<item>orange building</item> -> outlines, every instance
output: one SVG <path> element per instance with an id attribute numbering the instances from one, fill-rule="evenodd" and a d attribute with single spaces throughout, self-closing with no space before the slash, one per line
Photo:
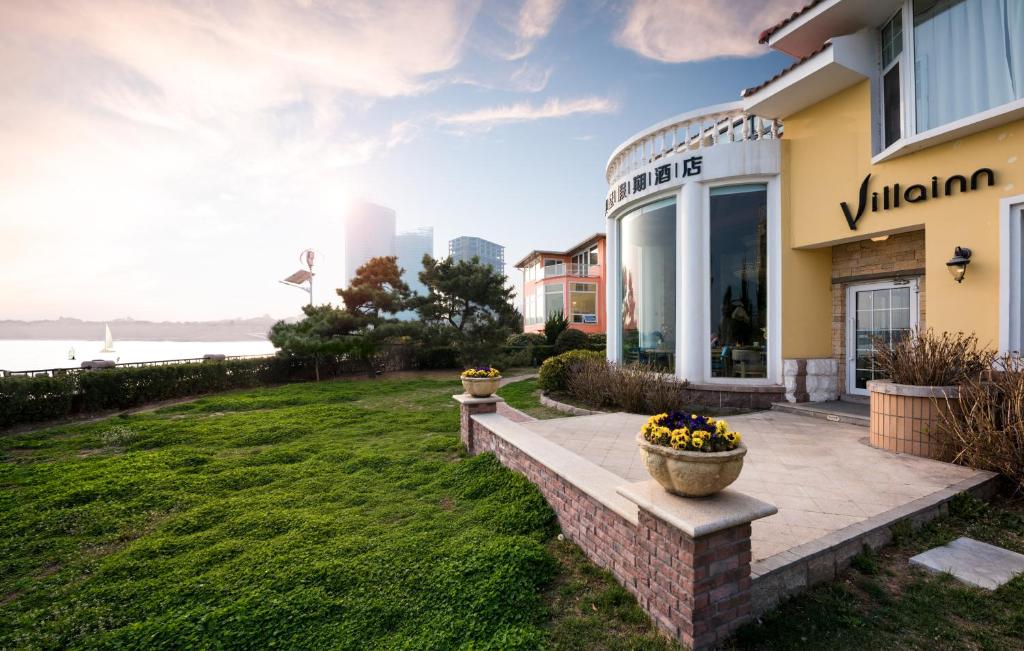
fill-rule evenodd
<path id="1" fill-rule="evenodd" d="M 522 310 L 525 332 L 539 332 L 543 330 L 547 317 L 561 310 L 570 323 L 570 327 L 589 333 L 604 333 L 606 328 L 605 319 L 606 311 L 603 302 L 605 294 L 605 235 L 598 233 L 565 251 L 533 250 L 514 265 L 523 272 Z"/>

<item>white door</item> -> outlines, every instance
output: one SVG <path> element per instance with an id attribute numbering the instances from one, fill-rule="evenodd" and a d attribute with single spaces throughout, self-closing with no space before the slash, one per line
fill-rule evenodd
<path id="1" fill-rule="evenodd" d="M 847 290 L 847 363 L 846 392 L 855 395 L 868 395 L 866 385 L 869 380 L 883 378 L 875 359 L 875 340 L 890 342 L 905 336 L 918 325 L 918 283 L 916 279 L 879 282 L 850 286 Z"/>

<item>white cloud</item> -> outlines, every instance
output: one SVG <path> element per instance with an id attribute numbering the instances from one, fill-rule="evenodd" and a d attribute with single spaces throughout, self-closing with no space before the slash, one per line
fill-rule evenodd
<path id="1" fill-rule="evenodd" d="M 522 58 L 530 54 L 537 42 L 547 36 L 554 24 L 564 4 L 564 0 L 524 0 L 520 10 L 514 30 L 516 38 L 516 45 L 514 50 L 504 55 L 506 59 L 513 60 Z"/>
<path id="2" fill-rule="evenodd" d="M 440 116 L 437 119 L 440 124 L 486 130 L 502 124 L 560 118 L 578 114 L 595 114 L 612 113 L 618 110 L 618 104 L 609 98 L 595 97 L 587 97 L 569 100 L 551 99 L 538 106 L 528 102 L 524 102 L 502 106 L 481 108 L 473 111 Z"/>
<path id="3" fill-rule="evenodd" d="M 411 121 L 369 119 L 365 110 L 382 99 L 425 93 L 463 58 L 466 36 L 479 2 L 379 0 L 312 1 L 288 0 L 152 0 L 0 2 L 0 228 L 0 252 L 5 260 L 0 305 L 11 318 L 65 313 L 92 316 L 132 313 L 157 318 L 201 318 L 280 311 L 273 303 L 277 271 L 266 264 L 316 242 L 337 237 L 339 207 L 356 188 L 353 166 L 383 155 L 415 138 L 419 127 Z M 234 273 L 231 293 L 209 292 L 205 275 L 213 263 Z M 148 298 L 141 289 L 147 276 L 157 284 Z"/>
<path id="4" fill-rule="evenodd" d="M 807 0 L 731 0 L 727 4 L 717 0 L 634 0 L 615 39 L 616 44 L 648 58 L 671 63 L 698 61 L 721 57 L 750 57 L 765 54 L 769 50 L 758 42 L 758 35 L 805 4 Z"/>

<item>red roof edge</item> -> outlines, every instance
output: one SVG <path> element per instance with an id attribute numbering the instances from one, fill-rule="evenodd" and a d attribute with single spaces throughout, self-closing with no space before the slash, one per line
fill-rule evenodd
<path id="1" fill-rule="evenodd" d="M 766 29 L 759 34 L 759 44 L 766 44 L 773 35 L 791 22 L 819 4 L 825 0 L 814 0 L 773 26 Z"/>
<path id="2" fill-rule="evenodd" d="M 791 64 L 769 79 L 756 86 L 745 89 L 741 92 L 741 97 L 748 97 L 759 91 L 782 77 L 792 71 L 811 58 L 819 54 L 831 46 L 831 42 L 826 42 L 817 50 Z"/>

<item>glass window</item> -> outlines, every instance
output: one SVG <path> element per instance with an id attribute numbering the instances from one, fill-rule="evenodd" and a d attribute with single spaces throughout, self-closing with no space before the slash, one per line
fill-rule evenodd
<path id="1" fill-rule="evenodd" d="M 883 126 L 885 148 L 900 139 L 902 131 L 901 124 L 901 92 L 899 70 L 899 66 L 895 65 L 883 76 Z"/>
<path id="2" fill-rule="evenodd" d="M 767 194 L 765 184 L 754 184 L 711 189 L 709 224 L 711 360 L 712 377 L 747 378 L 767 378 Z"/>
<path id="3" fill-rule="evenodd" d="M 902 12 L 899 12 L 888 21 L 883 27 L 881 31 L 882 63 L 883 68 L 887 67 L 895 61 L 902 52 Z"/>
<path id="4" fill-rule="evenodd" d="M 916 113 L 917 131 L 922 132 L 1024 97 L 1024 3 L 1019 0 L 913 0 L 913 28 Z"/>
<path id="5" fill-rule="evenodd" d="M 622 291 L 621 296 L 622 358 L 624 363 L 647 363 L 670 372 L 675 370 L 676 262 L 676 226 L 675 199 L 668 199 L 647 205 L 628 214 L 620 220 L 620 250 Z"/>
<path id="6" fill-rule="evenodd" d="M 597 315 L 597 285 L 593 283 L 570 283 L 570 301 L 571 321 L 575 323 L 585 323 L 594 324 L 598 322 Z"/>
<path id="7" fill-rule="evenodd" d="M 902 105 L 899 58 L 902 52 L 902 12 L 898 12 L 883 27 L 880 34 L 882 67 L 882 101 L 884 146 L 888 147 L 899 139 L 902 134 L 901 121 L 901 109 Z"/>
<path id="8" fill-rule="evenodd" d="M 558 312 L 565 313 L 564 304 L 564 289 L 560 282 L 555 284 L 549 284 L 544 286 L 544 291 L 545 319 L 553 314 Z"/>

